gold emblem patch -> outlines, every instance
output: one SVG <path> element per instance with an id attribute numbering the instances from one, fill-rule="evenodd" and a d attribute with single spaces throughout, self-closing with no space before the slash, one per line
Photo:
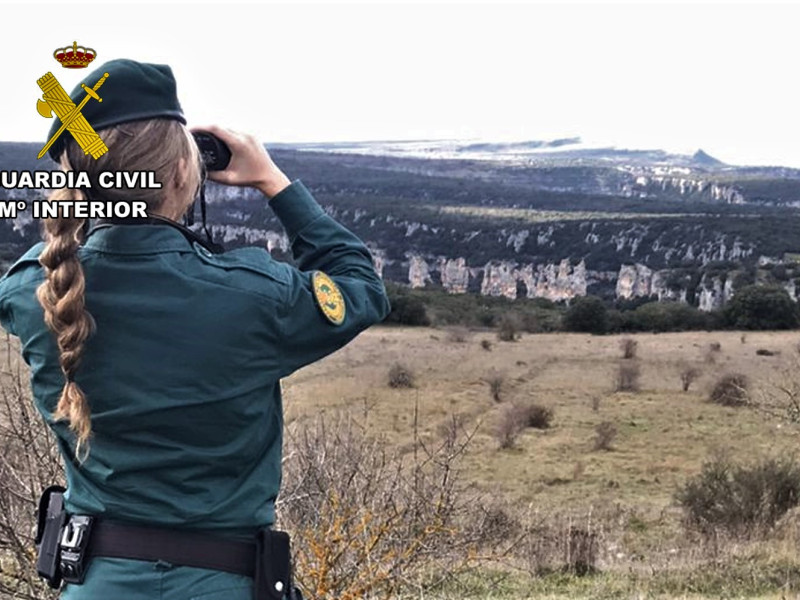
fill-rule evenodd
<path id="1" fill-rule="evenodd" d="M 344 321 L 346 309 L 344 299 L 336 283 L 327 275 L 320 271 L 315 271 L 312 276 L 312 284 L 315 298 L 319 307 L 326 318 L 335 325 L 341 325 Z"/>

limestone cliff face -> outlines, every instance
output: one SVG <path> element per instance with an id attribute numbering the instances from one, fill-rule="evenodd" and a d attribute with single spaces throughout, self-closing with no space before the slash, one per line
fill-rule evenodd
<path id="1" fill-rule="evenodd" d="M 409 265 L 408 268 L 408 280 L 411 287 L 416 288 L 424 287 L 428 283 L 433 283 L 432 279 L 430 275 L 430 271 L 427 263 L 424 258 L 418 255 L 411 254 L 407 256 Z"/>
<path id="2" fill-rule="evenodd" d="M 417 255 L 408 255 L 409 272 L 408 279 L 411 287 L 423 287 L 428 283 L 441 284 L 444 289 L 452 293 L 465 293 L 469 288 L 471 282 L 480 279 L 480 293 L 484 295 L 503 296 L 514 299 L 522 295 L 529 298 L 545 298 L 555 301 L 562 301 L 586 295 L 588 274 L 584 261 L 573 266 L 567 258 L 556 264 L 522 265 L 509 261 L 492 261 L 481 267 L 470 268 L 463 257 L 453 259 L 439 258 L 432 267 L 423 257 Z"/>
<path id="3" fill-rule="evenodd" d="M 538 265 L 535 271 L 531 268 L 530 278 L 522 277 L 527 289 L 527 297 L 532 298 L 540 297 L 555 301 L 566 301 L 577 297 L 586 295 L 588 286 L 586 265 L 583 261 L 574 266 L 568 259 L 563 259 L 556 268 L 555 264 Z M 528 275 L 527 270 L 522 275 Z"/>
<path id="4" fill-rule="evenodd" d="M 278 249 L 284 252 L 288 252 L 290 245 L 288 239 L 285 233 L 242 226 L 230 225 L 212 226 L 211 229 L 215 239 L 224 244 L 230 244 L 233 242 L 244 243 L 248 245 L 260 245 L 265 247 L 271 252 Z"/>
<path id="5" fill-rule="evenodd" d="M 438 269 L 440 274 L 442 286 L 451 293 L 467 293 L 469 282 L 472 275 L 471 270 L 467 267 L 465 258 L 450 259 L 440 258 L 438 262 Z"/>
<path id="6" fill-rule="evenodd" d="M 701 280 L 699 288 L 698 299 L 698 307 L 700 310 L 707 311 L 717 310 L 723 307 L 726 302 L 733 296 L 733 283 L 732 279 L 728 278 L 724 281 L 719 277 L 708 278 L 704 276 Z"/>
<path id="7" fill-rule="evenodd" d="M 388 262 L 387 257 L 385 251 L 377 247 L 372 244 L 367 244 L 373 259 L 373 265 L 378 275 L 383 279 L 384 269 Z"/>
<path id="8" fill-rule="evenodd" d="M 734 186 L 725 185 L 706 180 L 690 177 L 688 169 L 672 169 L 673 173 L 666 174 L 640 174 L 621 188 L 622 195 L 646 197 L 663 192 L 672 192 L 682 196 L 703 196 L 713 201 L 729 204 L 744 204 L 746 199 L 742 192 Z"/>
<path id="9" fill-rule="evenodd" d="M 412 288 L 424 287 L 428 284 L 439 285 L 451 293 L 463 293 L 473 290 L 485 295 L 503 296 L 513 300 L 520 297 L 541 298 L 562 303 L 597 291 L 597 286 L 614 294 L 620 299 L 646 298 L 687 303 L 691 291 L 700 310 L 709 311 L 721 309 L 735 294 L 732 275 L 703 275 L 699 282 L 693 284 L 690 277 L 667 269 L 657 271 L 638 263 L 623 265 L 618 272 L 589 271 L 583 261 L 573 265 L 568 258 L 556 263 L 520 265 L 511 261 L 493 261 L 476 268 L 469 267 L 464 257 L 452 259 L 441 257 L 430 263 L 420 255 L 408 254 L 408 279 Z M 793 299 L 797 299 L 797 286 L 794 278 L 782 284 Z M 376 269 L 382 263 L 376 258 Z"/>
<path id="10" fill-rule="evenodd" d="M 640 264 L 622 265 L 617 279 L 616 292 L 617 298 L 628 299 L 651 295 L 653 272 L 650 268 Z"/>

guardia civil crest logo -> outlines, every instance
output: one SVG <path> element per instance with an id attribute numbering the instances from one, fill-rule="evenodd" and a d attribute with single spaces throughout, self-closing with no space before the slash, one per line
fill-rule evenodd
<path id="1" fill-rule="evenodd" d="M 344 299 L 338 286 L 328 275 L 320 271 L 315 271 L 312 276 L 313 292 L 317 303 L 321 311 L 328 321 L 335 325 L 340 325 L 344 322 L 346 310 Z"/>

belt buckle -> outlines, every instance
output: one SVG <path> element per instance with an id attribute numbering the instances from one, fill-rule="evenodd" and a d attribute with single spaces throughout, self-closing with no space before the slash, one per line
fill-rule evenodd
<path id="1" fill-rule="evenodd" d="M 88 549 L 94 517 L 83 515 L 72 515 L 66 524 L 63 530 L 60 543 L 61 552 L 60 557 L 60 568 L 64 582 L 82 585 L 88 565 Z"/>

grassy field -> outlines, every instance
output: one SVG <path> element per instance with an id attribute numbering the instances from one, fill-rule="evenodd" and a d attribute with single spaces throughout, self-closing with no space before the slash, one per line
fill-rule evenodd
<path id="1" fill-rule="evenodd" d="M 393 457 L 413 453 L 415 435 L 427 443 L 441 440 L 455 416 L 463 432 L 474 432 L 458 474 L 466 492 L 506 519 L 509 553 L 485 556 L 477 568 L 413 596 L 432 600 L 481 599 L 660 599 L 763 598 L 769 600 L 800 598 L 800 507 L 790 511 L 765 538 L 724 537 L 705 539 L 685 528 L 674 493 L 712 457 L 720 454 L 745 462 L 768 456 L 789 456 L 797 452 L 800 427 L 752 407 L 729 408 L 708 402 L 710 387 L 724 373 L 746 374 L 755 405 L 773 396 L 776 387 L 792 379 L 800 381 L 800 332 L 702 332 L 608 336 L 573 334 L 524 334 L 516 342 L 499 342 L 493 330 L 372 327 L 336 354 L 303 369 L 283 381 L 287 439 L 320 417 L 334 423 L 347 412 L 370 437 L 383 438 Z M 524 429 L 511 447 L 502 449 L 497 431 L 509 406 L 535 402 L 554 410 L 550 429 Z M 576 527 L 597 537 L 596 571 L 582 578 L 561 569 L 567 532 Z M 635 392 L 614 392 L 619 366 L 632 364 L 640 367 L 640 389 Z M 388 370 L 402 362 L 414 376 L 415 387 L 394 389 L 388 385 Z M 595 449 L 596 425 L 610 421 L 618 431 L 609 449 Z M 680 373 L 689 364 L 703 372 L 688 392 L 682 391 Z M 621 342 L 627 338 L 637 342 L 636 359 L 622 359 Z M 492 380 L 500 381 L 499 402 L 489 388 Z M 539 531 L 517 538 L 518 531 Z"/>
<path id="2" fill-rule="evenodd" d="M 751 408 L 726 408 L 707 401 L 712 382 L 725 373 L 743 373 L 751 380 L 751 396 L 759 402 L 796 371 L 800 333 L 732 332 L 594 336 L 574 334 L 525 335 L 516 342 L 498 342 L 492 331 L 457 332 L 437 329 L 376 327 L 339 352 L 284 380 L 285 411 L 290 429 L 317 415 L 349 409 L 362 420 L 369 434 L 385 436 L 398 455 L 411 450 L 417 409 L 419 436 L 434 440 L 456 414 L 466 430 L 478 428 L 463 463 L 463 476 L 473 487 L 522 518 L 578 523 L 599 538 L 598 574 L 581 578 L 557 573 L 531 578 L 518 563 L 497 581 L 488 574 L 441 591 L 441 597 L 521 598 L 800 598 L 800 560 L 798 556 L 798 521 L 792 512 L 767 539 L 703 541 L 685 531 L 674 495 L 678 486 L 700 471 L 702 463 L 719 452 L 740 461 L 796 453 L 800 428 Z M 553 427 L 545 430 L 526 429 L 511 448 L 501 449 L 496 431 L 508 405 L 535 401 L 554 409 Z M 641 389 L 637 392 L 614 392 L 615 376 L 621 363 L 639 364 Z M 394 390 L 387 385 L 387 370 L 399 361 L 415 375 L 415 388 Z M 609 451 L 594 449 L 595 426 L 604 421 L 612 422 L 618 431 Z M 688 393 L 681 390 L 680 371 L 688 363 L 703 371 Z M 623 361 L 620 346 L 621 336 L 637 341 L 637 359 Z M 493 400 L 487 380 L 501 379 L 500 402 Z M 482 339 L 491 341 L 490 351 L 481 346 Z M 773 355 L 758 355 L 756 350 L 769 350 Z"/>

